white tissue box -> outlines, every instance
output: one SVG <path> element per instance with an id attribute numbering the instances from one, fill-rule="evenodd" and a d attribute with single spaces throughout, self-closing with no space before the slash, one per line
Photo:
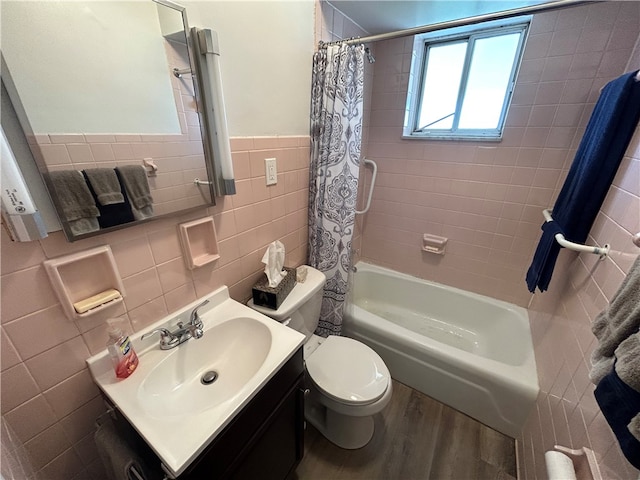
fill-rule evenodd
<path id="1" fill-rule="evenodd" d="M 263 274 L 263 277 L 253 286 L 252 291 L 253 300 L 255 305 L 261 306 L 275 310 L 277 310 L 296 284 L 296 268 L 282 267 L 288 273 L 276 287 L 269 287 L 267 276 Z"/>

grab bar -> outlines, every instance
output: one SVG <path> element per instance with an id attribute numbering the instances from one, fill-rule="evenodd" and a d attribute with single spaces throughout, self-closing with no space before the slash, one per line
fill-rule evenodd
<path id="1" fill-rule="evenodd" d="M 373 170 L 372 176 L 371 183 L 366 204 L 365 208 L 361 211 L 355 210 L 355 214 L 362 214 L 366 213 L 369 209 L 371 204 L 372 195 L 375 185 L 376 178 L 377 174 L 377 164 L 373 160 L 367 159 L 363 159 L 364 164 L 367 165 L 367 164 L 372 166 Z"/>
<path id="2" fill-rule="evenodd" d="M 599 247 L 584 245 L 572 242 L 565 239 L 564 235 L 559 233 L 555 235 L 556 242 L 561 245 L 561 246 L 570 250 L 581 252 L 591 253 L 599 255 L 601 259 L 605 258 L 609 254 L 610 248 L 609 244 L 605 244 L 604 247 Z M 546 222 L 554 221 L 553 220 L 551 213 L 548 209 L 543 209 L 543 215 Z"/>

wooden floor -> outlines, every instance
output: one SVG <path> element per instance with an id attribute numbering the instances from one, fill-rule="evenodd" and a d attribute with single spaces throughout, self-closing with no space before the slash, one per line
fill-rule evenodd
<path id="1" fill-rule="evenodd" d="M 447 479 L 463 480 L 468 479 L 478 480 L 485 479 L 512 480 L 516 478 L 516 469 L 514 440 L 394 380 L 392 400 L 383 411 L 375 416 L 375 434 L 370 443 L 359 450 L 344 450 L 332 445 L 308 423 L 305 439 L 305 455 L 293 478 L 299 480 L 351 479 L 376 480 Z"/>

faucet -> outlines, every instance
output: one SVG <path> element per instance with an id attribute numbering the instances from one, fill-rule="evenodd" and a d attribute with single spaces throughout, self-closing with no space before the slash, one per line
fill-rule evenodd
<path id="1" fill-rule="evenodd" d="M 201 307 L 209 303 L 208 299 L 196 306 L 191 312 L 189 321 L 186 325 L 182 322 L 177 323 L 177 329 L 173 333 L 165 328 L 158 328 L 142 336 L 141 340 L 158 333 L 160 334 L 160 348 L 163 350 L 171 349 L 185 342 L 191 338 L 200 339 L 203 335 L 203 324 L 198 312 Z"/>
<path id="2" fill-rule="evenodd" d="M 155 334 L 158 333 L 160 334 L 160 349 L 165 350 L 173 348 L 180 344 L 179 338 L 171 332 L 165 328 L 157 328 L 150 332 L 142 335 L 141 340 L 142 340 Z"/>
<path id="3" fill-rule="evenodd" d="M 201 338 L 203 335 L 203 324 L 198 312 L 200 308 L 209 303 L 209 300 L 206 300 L 196 306 L 191 312 L 189 322 L 184 328 L 190 335 L 197 339 Z M 178 328 L 183 328 L 182 322 L 178 323 Z"/>

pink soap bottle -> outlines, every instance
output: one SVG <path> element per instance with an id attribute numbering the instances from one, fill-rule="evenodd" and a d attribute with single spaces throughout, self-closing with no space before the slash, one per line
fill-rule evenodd
<path id="1" fill-rule="evenodd" d="M 133 348 L 133 346 L 129 338 L 118 324 L 122 322 L 122 319 L 110 319 L 106 321 L 109 325 L 108 331 L 109 339 L 107 343 L 107 348 L 111 358 L 117 378 L 123 379 L 128 377 L 136 368 L 139 362 L 138 358 Z"/>

